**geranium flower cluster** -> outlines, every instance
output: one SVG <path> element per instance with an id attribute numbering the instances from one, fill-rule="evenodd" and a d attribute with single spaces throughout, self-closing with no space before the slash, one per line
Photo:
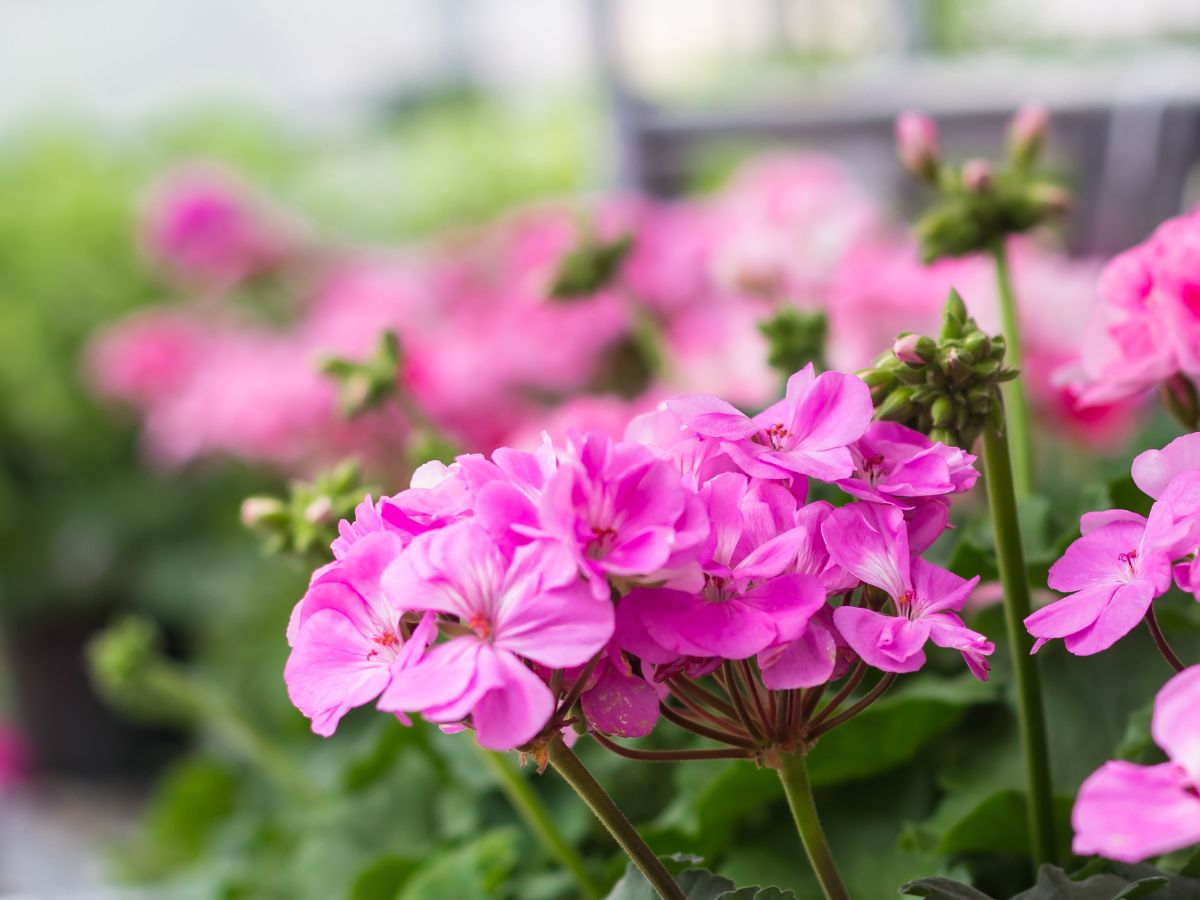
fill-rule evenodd
<path id="1" fill-rule="evenodd" d="M 527 210 L 489 225 L 387 253 L 325 245 L 227 175 L 192 167 L 159 185 L 147 210 L 143 242 L 159 267 L 191 302 L 144 311 L 97 336 L 89 365 L 99 391 L 135 406 L 144 416 L 146 445 L 152 458 L 172 466 L 210 455 L 227 455 L 305 472 L 354 452 L 377 468 L 393 467 L 419 431 L 431 431 L 463 450 L 536 445 L 544 429 L 560 440 L 572 427 L 599 428 L 618 438 L 628 420 L 674 394 L 712 390 L 740 406 L 761 407 L 775 395 L 779 381 L 761 325 L 783 310 L 821 311 L 828 321 L 825 359 L 844 371 L 863 366 L 899 331 L 928 331 L 950 285 L 969 293 L 982 323 L 999 321 L 989 261 L 975 257 L 922 266 L 915 245 L 887 230 L 881 211 L 832 159 L 781 155 L 750 163 L 713 197 L 667 202 L 631 197 L 601 200 L 585 211 L 551 206 Z M 1116 438 L 1127 433 L 1129 403 L 1076 414 L 1070 389 L 1051 383 L 1049 373 L 1071 357 L 1092 300 L 1093 266 L 1069 261 L 1025 243 L 1012 256 L 1025 327 L 1031 393 L 1041 412 L 1075 432 Z M 344 423 L 337 385 L 321 369 L 329 358 L 362 363 L 390 330 L 402 348 L 392 397 Z M 566 260 L 604 250 L 613 271 L 575 296 L 553 296 Z"/>
<path id="2" fill-rule="evenodd" d="M 1192 396 L 1190 416 L 1200 416 L 1195 406 L 1195 386 L 1200 376 L 1200 220 L 1200 212 L 1192 212 L 1162 223 L 1148 240 L 1113 258 L 1104 268 L 1099 284 L 1099 300 L 1089 319 L 1077 361 L 1062 373 L 1062 379 L 1076 381 L 1083 404 L 1097 405 L 1141 393 L 1174 380 Z"/>
<path id="3" fill-rule="evenodd" d="M 1125 510 L 1108 510 L 1086 513 L 1081 520 L 1082 536 L 1072 544 L 1050 570 L 1048 586 L 1069 595 L 1033 613 L 1024 623 L 1036 639 L 1034 652 L 1050 639 L 1063 639 L 1067 650 L 1078 655 L 1090 655 L 1107 649 L 1151 614 L 1153 601 L 1167 592 L 1174 583 L 1200 598 L 1200 433 L 1191 433 L 1176 439 L 1161 450 L 1148 450 L 1134 459 L 1131 472 L 1136 485 L 1154 501 L 1147 517 Z"/>
<path id="4" fill-rule="evenodd" d="M 449 730 L 470 727 L 485 748 L 527 748 L 571 723 L 608 736 L 641 737 L 663 716 L 705 734 L 715 730 L 748 753 L 765 744 L 794 741 L 835 723 L 834 708 L 792 702 L 797 689 L 819 687 L 849 674 L 843 700 L 871 667 L 890 676 L 922 668 L 928 643 L 958 651 L 978 678 L 986 678 L 993 645 L 957 615 L 975 584 L 920 557 L 947 526 L 950 498 L 976 482 L 975 457 L 892 423 L 874 422 L 870 391 L 859 378 L 830 371 L 817 376 L 811 366 L 789 378 L 785 398 L 752 418 L 712 395 L 676 397 L 630 422 L 624 439 L 579 431 L 530 451 L 505 447 L 419 468 L 408 491 L 363 503 L 332 546 L 334 561 L 316 571 L 288 626 L 292 650 L 285 673 L 290 696 L 319 734 L 330 735 L 348 709 L 370 703 L 402 717 L 417 713 Z M 733 725 L 734 707 L 699 684 L 709 675 L 760 713 Z M 839 507 L 809 497 L 819 483 L 840 488 L 849 502 Z M 702 725 L 693 712 L 711 706 Z"/>

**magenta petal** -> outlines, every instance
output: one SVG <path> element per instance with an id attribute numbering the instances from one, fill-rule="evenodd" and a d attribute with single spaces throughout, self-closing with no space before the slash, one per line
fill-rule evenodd
<path id="1" fill-rule="evenodd" d="M 392 682 L 383 693 L 378 705 L 381 710 L 390 712 L 401 711 L 413 712 L 446 705 L 459 699 L 470 691 L 484 644 L 472 637 L 458 637 L 430 649 L 420 661 L 394 674 Z"/>
<path id="2" fill-rule="evenodd" d="M 622 672 L 614 665 L 608 664 L 603 667 L 603 671 L 593 687 L 584 692 L 581 698 L 581 706 L 589 723 L 603 733 L 631 738 L 645 736 L 653 730 L 659 716 L 659 698 L 652 686 L 642 679 Z"/>
<path id="3" fill-rule="evenodd" d="M 475 517 L 484 528 L 498 540 L 510 543 L 525 543 L 519 531 L 514 532 L 514 526 L 523 526 L 527 529 L 537 528 L 538 522 L 537 510 L 531 500 L 514 485 L 500 481 L 495 481 L 483 486 L 476 494 L 474 510 Z"/>
<path id="4" fill-rule="evenodd" d="M 797 473 L 832 483 L 848 478 L 853 474 L 854 468 L 853 456 L 847 448 L 841 447 L 826 449 L 809 449 L 802 446 L 789 450 L 769 451 L 761 455 L 760 460 L 771 464 L 788 473 Z"/>
<path id="5" fill-rule="evenodd" d="M 681 655 L 676 651 L 664 646 L 652 636 L 641 614 L 647 608 L 670 600 L 659 595 L 674 595 L 686 602 L 689 596 L 681 592 L 667 589 L 647 589 L 639 588 L 632 591 L 618 602 L 614 632 L 614 639 L 621 649 L 652 665 L 665 665 L 673 662 Z"/>
<path id="6" fill-rule="evenodd" d="M 298 709 L 312 720 L 312 731 L 323 736 L 331 735 L 346 712 L 371 701 L 387 686 L 390 678 L 387 662 L 371 654 L 374 645 L 345 616 L 332 609 L 322 609 L 310 616 L 298 631 L 295 644 L 284 670 L 289 698 Z"/>
<path id="7" fill-rule="evenodd" d="M 774 624 L 775 642 L 787 642 L 797 639 L 804 631 L 813 615 L 825 606 L 826 594 L 821 582 L 814 576 L 802 574 L 786 574 L 759 584 L 742 595 L 741 602 L 760 611 Z"/>
<path id="8" fill-rule="evenodd" d="M 494 750 L 510 750 L 533 739 L 547 723 L 554 710 L 554 697 L 544 682 L 514 655 L 502 650 L 490 650 L 481 655 L 489 660 L 486 665 L 495 667 L 497 684 L 481 697 L 474 706 L 472 719 L 480 746 Z"/>
<path id="9" fill-rule="evenodd" d="M 1148 450 L 1136 457 L 1132 465 L 1133 480 L 1142 491 L 1157 500 L 1173 478 L 1184 472 L 1200 470 L 1200 431 L 1176 438 L 1161 450 Z"/>
<path id="10" fill-rule="evenodd" d="M 905 673 L 919 670 L 925 663 L 924 645 L 929 635 L 929 626 L 919 621 L 913 622 L 897 617 L 887 616 L 874 611 L 857 607 L 840 607 L 834 611 L 834 622 L 845 641 L 867 664 L 886 672 Z"/>
<path id="11" fill-rule="evenodd" d="M 642 618 L 657 641 L 683 655 L 732 659 L 746 659 L 769 646 L 776 639 L 776 630 L 770 616 L 738 598 L 713 602 L 697 597 L 683 603 L 676 597 L 671 605 L 648 606 L 641 611 Z"/>
<path id="12" fill-rule="evenodd" d="M 1194 785 L 1200 785 L 1200 665 L 1188 668 L 1171 678 L 1156 696 L 1152 724 L 1152 734 L 1156 743 L 1166 752 L 1171 759 L 1187 773 Z"/>
<path id="13" fill-rule="evenodd" d="M 607 644 L 614 630 L 614 611 L 610 601 L 596 602 L 585 584 L 577 581 L 571 585 L 524 598 L 505 598 L 497 613 L 495 644 L 543 665 L 560 668 L 583 664 Z"/>
<path id="14" fill-rule="evenodd" d="M 1081 786 L 1072 814 L 1074 832 L 1073 851 L 1082 856 L 1093 854 L 1128 863 L 1134 863 L 1200 842 L 1200 798 L 1188 790 L 1189 786 L 1182 769 L 1170 763 L 1146 767 L 1122 761 L 1110 761 L 1092 774 Z"/>
<path id="15" fill-rule="evenodd" d="M 1155 595 L 1154 585 L 1149 582 L 1137 580 L 1130 583 L 1119 586 L 1092 625 L 1080 632 L 1066 637 L 1064 643 L 1068 651 L 1077 655 L 1091 655 L 1106 650 L 1136 627 L 1145 615 Z"/>
<path id="16" fill-rule="evenodd" d="M 667 401 L 667 408 L 686 425 L 698 434 L 734 440 L 748 437 L 757 431 L 758 427 L 751 419 L 727 402 L 713 395 L 697 395 L 672 398 Z"/>
<path id="17" fill-rule="evenodd" d="M 1136 525 L 1144 528 L 1146 524 L 1146 518 L 1136 513 L 1119 509 L 1113 509 L 1087 512 L 1080 519 L 1081 535 L 1087 535 L 1103 527 L 1114 524 L 1121 524 Z"/>
<path id="18" fill-rule="evenodd" d="M 902 513 L 898 510 L 873 504 L 855 503 L 833 511 L 822 525 L 822 532 L 831 558 L 845 570 L 859 579 L 884 590 L 893 598 L 902 597 L 910 586 L 907 535 Z"/>
<path id="19" fill-rule="evenodd" d="M 1024 620 L 1024 625 L 1032 636 L 1043 639 L 1061 638 L 1080 632 L 1095 622 L 1117 589 L 1115 585 L 1104 584 L 1076 593 L 1048 605 L 1034 612 Z"/>
<path id="20" fill-rule="evenodd" d="M 798 404 L 791 430 L 799 437 L 795 446 L 814 451 L 821 451 L 844 447 L 862 437 L 870 424 L 874 411 L 869 388 L 856 376 L 834 372 L 826 372 L 817 377 Z"/>
<path id="21" fill-rule="evenodd" d="M 1049 572 L 1048 584 L 1052 589 L 1064 592 L 1078 591 L 1104 584 L 1114 584 L 1120 579 L 1120 555 L 1136 550 L 1141 540 L 1144 529 L 1141 525 L 1131 522 L 1119 521 L 1090 532 L 1071 544 L 1060 559 L 1054 563 Z"/>
<path id="22" fill-rule="evenodd" d="M 768 651 L 759 655 L 758 660 L 764 685 L 771 690 L 779 690 L 814 687 L 827 683 L 833 675 L 837 660 L 837 641 L 831 630 L 818 620 L 812 620 L 799 639 L 788 644 L 779 652 Z M 764 661 L 770 654 L 770 662 Z"/>

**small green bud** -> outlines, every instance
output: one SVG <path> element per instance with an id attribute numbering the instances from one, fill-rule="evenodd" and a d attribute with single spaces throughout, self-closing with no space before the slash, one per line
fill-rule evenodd
<path id="1" fill-rule="evenodd" d="M 966 350 L 976 359 L 983 359 L 988 357 L 991 352 L 991 341 L 988 335 L 981 330 L 977 329 L 966 336 L 963 343 Z"/>
<path id="2" fill-rule="evenodd" d="M 940 427 L 948 425 L 952 421 L 954 414 L 955 406 L 950 397 L 943 395 L 937 398 L 933 403 L 930 410 L 931 418 L 934 426 Z"/>
<path id="3" fill-rule="evenodd" d="M 915 406 L 913 402 L 913 388 L 905 386 L 901 386 L 893 390 L 877 408 L 876 413 L 877 418 L 887 420 L 901 422 L 909 418 L 915 410 Z"/>
<path id="4" fill-rule="evenodd" d="M 906 366 L 897 371 L 896 376 L 901 383 L 908 385 L 919 385 L 926 381 L 927 375 L 924 369 L 916 369 Z"/>
<path id="5" fill-rule="evenodd" d="M 931 440 L 935 442 L 947 445 L 957 445 L 955 437 L 951 431 L 944 427 L 934 427 L 929 430 L 928 435 Z"/>

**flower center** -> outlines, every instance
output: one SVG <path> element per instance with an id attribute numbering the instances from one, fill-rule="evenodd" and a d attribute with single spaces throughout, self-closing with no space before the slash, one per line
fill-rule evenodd
<path id="1" fill-rule="evenodd" d="M 907 589 L 903 595 L 895 599 L 898 613 L 911 621 L 916 613 L 916 607 L 920 601 L 920 597 L 914 589 Z"/>
<path id="2" fill-rule="evenodd" d="M 776 423 L 771 425 L 765 430 L 765 434 L 773 450 L 779 450 L 791 433 L 783 423 Z"/>
<path id="3" fill-rule="evenodd" d="M 1134 549 L 1118 555 L 1118 562 L 1126 567 L 1130 575 L 1134 574 L 1135 565 L 1138 555 L 1137 549 Z"/>
<path id="4" fill-rule="evenodd" d="M 492 625 L 488 619 L 480 612 L 475 612 L 471 616 L 467 624 L 481 639 L 487 641 L 492 637 L 493 632 Z"/>
<path id="5" fill-rule="evenodd" d="M 588 548 L 588 556 L 592 559 L 597 559 L 606 555 L 611 548 L 617 536 L 617 530 L 611 527 L 593 525 L 592 530 L 593 537 Z"/>
<path id="6" fill-rule="evenodd" d="M 373 643 L 377 645 L 377 648 L 372 648 L 367 655 L 367 659 L 371 660 L 385 652 L 390 656 L 394 656 L 401 642 L 397 634 L 390 630 L 385 630 L 372 638 Z"/>
<path id="7" fill-rule="evenodd" d="M 875 484 L 878 478 L 882 473 L 884 458 L 882 454 L 878 454 L 870 456 L 863 456 L 860 471 L 863 478 L 873 485 Z"/>

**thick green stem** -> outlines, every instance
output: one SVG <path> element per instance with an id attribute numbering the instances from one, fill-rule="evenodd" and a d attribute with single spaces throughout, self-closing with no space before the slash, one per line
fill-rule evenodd
<path id="1" fill-rule="evenodd" d="M 595 884 L 582 859 L 571 844 L 567 842 L 556 826 L 541 799 L 507 754 L 500 753 L 479 748 L 479 755 L 494 776 L 498 784 L 515 810 L 548 853 L 556 859 L 574 878 L 581 897 L 591 900 L 597 900 L 603 895 Z"/>
<path id="2" fill-rule="evenodd" d="M 827 900 L 850 900 L 850 895 L 841 878 L 820 822 L 803 753 L 783 754 L 776 768 L 786 795 L 800 837 L 812 868 Z"/>
<path id="3" fill-rule="evenodd" d="M 985 476 L 995 536 L 998 564 L 1004 595 L 1004 613 L 1018 703 L 1018 715 L 1027 776 L 1031 853 L 1035 868 L 1044 863 L 1054 863 L 1057 854 L 1054 830 L 1054 812 L 1044 707 L 1036 658 L 1031 655 L 1032 640 L 1024 626 L 1024 620 L 1031 612 L 1030 593 L 1019 528 L 1008 442 L 1003 433 L 990 425 L 983 432 Z"/>
<path id="4" fill-rule="evenodd" d="M 664 900 L 686 900 L 685 895 L 656 854 L 645 842 L 628 819 L 578 758 L 561 739 L 556 738 L 548 745 L 548 757 L 551 765 L 583 800 Z"/>
<path id="5" fill-rule="evenodd" d="M 1017 497 L 1028 497 L 1034 492 L 1034 467 L 1030 413 L 1024 385 L 1024 379 L 1022 374 L 1004 386 L 1005 401 L 1009 414 L 1008 437 L 1012 460 L 1013 478 Z M 1009 367 L 1020 370 L 1023 362 L 1022 346 L 1017 307 L 1011 281 L 1005 246 L 1002 241 L 994 245 L 992 254 L 995 266 L 1004 338 L 1006 343 L 1006 362 Z"/>

